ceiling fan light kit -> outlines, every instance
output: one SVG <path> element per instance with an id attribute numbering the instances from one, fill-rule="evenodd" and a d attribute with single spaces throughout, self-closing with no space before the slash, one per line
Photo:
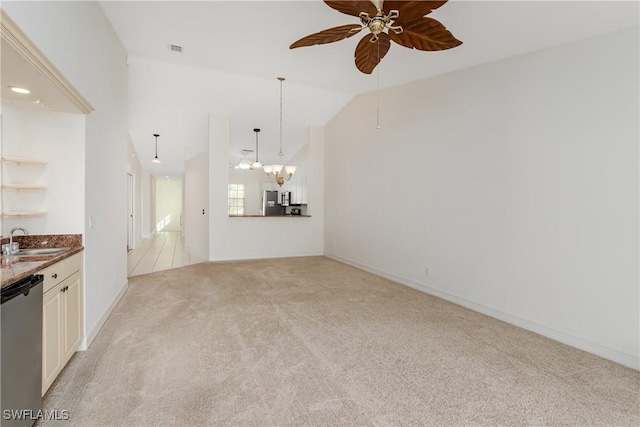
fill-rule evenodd
<path id="1" fill-rule="evenodd" d="M 342 13 L 360 18 L 360 25 L 354 24 L 344 25 L 327 29 L 307 36 L 291 44 L 290 49 L 301 47 L 330 43 L 346 39 L 366 28 L 371 32 L 361 39 L 355 50 L 355 65 L 362 73 L 371 74 L 389 50 L 391 41 L 408 48 L 426 51 L 434 51 L 450 49 L 458 46 L 463 43 L 454 37 L 440 21 L 424 16 L 443 5 L 448 1 L 410 1 L 388 0 L 375 2 L 369 1 L 324 1 L 328 6 Z"/>
<path id="2" fill-rule="evenodd" d="M 234 165 L 234 169 L 238 169 L 247 170 L 251 168 L 251 162 L 250 162 L 246 159 L 246 155 L 254 150 L 243 149 L 242 152 L 242 158 L 240 162 L 235 166 Z"/>

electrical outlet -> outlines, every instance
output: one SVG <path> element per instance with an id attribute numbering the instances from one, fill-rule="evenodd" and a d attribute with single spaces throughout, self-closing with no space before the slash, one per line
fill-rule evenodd
<path id="1" fill-rule="evenodd" d="M 114 273 L 113 278 L 113 284 L 115 285 L 117 282 L 117 273 Z"/>

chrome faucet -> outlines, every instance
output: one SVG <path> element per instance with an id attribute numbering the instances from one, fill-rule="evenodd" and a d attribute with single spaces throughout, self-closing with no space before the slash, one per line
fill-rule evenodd
<path id="1" fill-rule="evenodd" d="M 10 246 L 13 242 L 13 236 L 14 232 L 18 231 L 22 231 L 25 235 L 28 235 L 30 233 L 25 228 L 21 227 L 15 227 L 11 229 L 10 234 Z"/>

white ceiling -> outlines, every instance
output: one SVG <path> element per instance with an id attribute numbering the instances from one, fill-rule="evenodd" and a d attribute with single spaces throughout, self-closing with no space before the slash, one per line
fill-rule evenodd
<path id="1" fill-rule="evenodd" d="M 304 134 L 309 124 L 325 124 L 353 95 L 377 89 L 378 76 L 359 73 L 353 62 L 353 52 L 361 36 L 355 36 L 337 43 L 291 50 L 287 47 L 298 38 L 329 27 L 357 22 L 356 18 L 335 11 L 320 1 L 235 1 L 101 1 L 101 5 L 132 59 L 130 67 L 130 134 L 145 169 L 155 170 L 143 160 L 153 156 L 153 133 L 159 132 L 159 156 L 165 160 L 159 170 L 183 172 L 184 149 L 199 151 L 206 142 L 206 114 L 210 111 L 230 113 L 232 151 L 239 160 L 242 148 L 255 148 L 254 127 L 266 127 L 260 135 L 260 160 L 277 151 L 278 129 L 278 76 L 285 76 L 284 145 L 288 155 L 293 155 L 304 141 Z M 458 1 L 452 0 L 429 15 L 444 24 L 464 45 L 447 51 L 425 52 L 408 49 L 393 43 L 380 68 L 380 86 L 386 88 L 476 65 L 608 32 L 638 24 L 638 3 L 634 1 Z M 168 44 L 179 44 L 184 50 L 182 54 L 169 51 Z M 179 85 L 187 89 L 181 93 L 177 90 Z"/>

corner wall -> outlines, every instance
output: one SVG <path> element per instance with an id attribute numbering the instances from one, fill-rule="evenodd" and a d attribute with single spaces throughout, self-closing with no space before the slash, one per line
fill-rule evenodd
<path id="1" fill-rule="evenodd" d="M 324 137 L 323 130 L 317 127 L 311 127 L 308 134 L 308 141 L 310 153 L 308 182 L 310 198 L 310 206 L 313 206 L 312 217 L 228 217 L 229 149 L 229 116 L 224 114 L 209 114 L 209 205 L 210 217 L 209 240 L 209 260 L 213 261 L 321 255 L 323 251 L 324 204 L 323 165 Z"/>
<path id="2" fill-rule="evenodd" d="M 326 126 L 326 199 L 325 254 L 632 367 L 639 369 L 639 150 L 639 38 L 638 27 L 476 67 L 384 91 L 380 93 L 382 130 L 375 130 L 376 93 L 358 96 Z"/>

